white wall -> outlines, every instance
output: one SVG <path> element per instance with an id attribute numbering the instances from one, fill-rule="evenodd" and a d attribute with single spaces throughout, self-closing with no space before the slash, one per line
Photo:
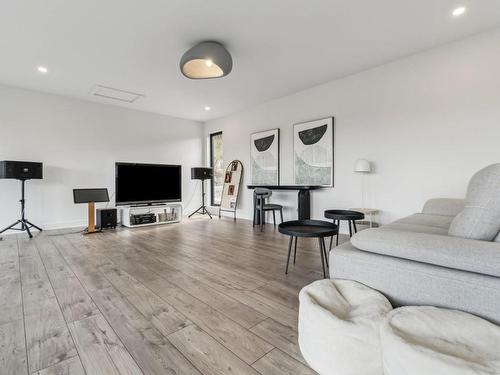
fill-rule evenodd
<path id="1" fill-rule="evenodd" d="M 183 164 L 183 202 L 188 210 L 195 209 L 199 204 L 199 185 L 190 181 L 190 167 L 202 165 L 203 131 L 201 123 L 111 106 L 98 104 L 4 86 L 0 86 L 0 160 L 17 160 L 40 161 L 44 163 L 44 179 L 27 181 L 27 215 L 31 221 L 46 228 L 55 228 L 82 225 L 86 222 L 86 205 L 73 205 L 72 188 L 107 187 L 111 196 L 114 192 L 114 163 L 118 161 Z M 20 182 L 15 180 L 0 180 L 0 228 L 9 225 L 19 217 Z"/>
<path id="2" fill-rule="evenodd" d="M 233 159 L 240 159 L 246 169 L 244 184 L 250 183 L 249 136 L 254 132 L 279 127 L 281 131 L 281 184 L 293 184 L 292 131 L 294 123 L 331 116 L 335 116 L 335 187 L 312 192 L 312 217 L 322 218 L 324 209 L 361 206 L 361 179 L 352 170 L 356 158 L 366 158 L 373 161 L 376 171 L 367 178 L 370 189 L 368 205 L 383 210 L 379 221 L 386 222 L 420 210 L 426 199 L 433 197 L 464 197 L 467 182 L 473 173 L 482 167 L 500 160 L 500 28 L 477 36 L 294 94 L 224 118 L 208 122 L 205 126 L 205 135 L 220 130 L 224 131 L 224 159 L 228 162 Z M 296 193 L 275 193 L 273 199 L 287 205 L 286 220 L 296 216 Z M 251 192 L 244 188 L 240 206 L 240 216 L 251 217 Z"/>

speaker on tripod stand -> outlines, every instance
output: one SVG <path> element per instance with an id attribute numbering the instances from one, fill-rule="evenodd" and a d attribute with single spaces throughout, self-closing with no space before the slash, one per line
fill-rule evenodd
<path id="1" fill-rule="evenodd" d="M 203 215 L 207 214 L 212 220 L 212 216 L 206 208 L 205 201 L 205 190 L 204 188 L 205 184 L 205 180 L 210 180 L 213 176 L 213 169 L 211 168 L 195 167 L 191 169 L 191 180 L 201 180 L 202 188 L 202 206 L 188 216 L 190 218 L 197 213 Z"/>
<path id="2" fill-rule="evenodd" d="M 8 230 L 26 231 L 29 237 L 33 237 L 30 229 L 34 228 L 42 232 L 42 229 L 26 219 L 25 214 L 25 181 L 32 179 L 43 179 L 43 164 L 38 162 L 8 161 L 0 161 L 0 178 L 5 179 L 16 179 L 21 181 L 21 218 L 11 225 L 0 231 L 0 234 Z M 20 224 L 20 228 L 16 227 Z"/>

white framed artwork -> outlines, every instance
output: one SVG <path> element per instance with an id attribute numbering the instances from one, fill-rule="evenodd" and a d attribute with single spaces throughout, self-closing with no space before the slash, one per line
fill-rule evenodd
<path id="1" fill-rule="evenodd" d="M 251 134 L 250 138 L 251 142 L 251 185 L 278 185 L 280 172 L 279 167 L 279 157 L 280 149 L 279 145 L 280 141 L 279 136 L 279 128 Z"/>
<path id="2" fill-rule="evenodd" d="M 320 119 L 302 123 L 295 124 L 293 137 L 294 147 L 294 183 L 297 185 L 319 185 L 327 187 L 333 187 L 334 179 L 334 117 Z"/>

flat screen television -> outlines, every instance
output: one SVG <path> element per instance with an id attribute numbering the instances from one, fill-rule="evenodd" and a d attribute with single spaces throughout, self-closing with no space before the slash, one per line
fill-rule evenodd
<path id="1" fill-rule="evenodd" d="M 181 189 L 182 167 L 178 165 L 147 164 L 129 163 L 116 163 L 115 170 L 115 183 L 116 205 L 136 205 L 160 203 L 173 202 L 179 202 L 182 198 Z"/>

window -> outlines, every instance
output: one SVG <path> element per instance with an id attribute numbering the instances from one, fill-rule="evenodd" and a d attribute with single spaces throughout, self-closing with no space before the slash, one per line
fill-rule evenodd
<path id="1" fill-rule="evenodd" d="M 213 178 L 211 181 L 211 206 L 220 206 L 221 202 L 222 195 L 224 182 L 224 176 L 223 151 L 223 136 L 222 132 L 210 134 L 210 165 L 213 169 Z"/>

